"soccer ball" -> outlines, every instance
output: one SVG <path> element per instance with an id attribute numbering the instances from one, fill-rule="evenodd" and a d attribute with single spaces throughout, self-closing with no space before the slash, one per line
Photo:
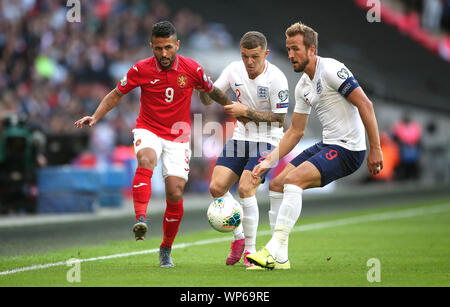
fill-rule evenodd
<path id="1" fill-rule="evenodd" d="M 241 207 L 239 203 L 235 200 L 227 197 L 228 198 L 219 198 L 213 201 L 209 206 L 207 213 L 207 217 L 210 224 L 212 228 L 220 232 L 230 232 L 236 229 L 241 223 L 243 216 L 243 212 Z"/>

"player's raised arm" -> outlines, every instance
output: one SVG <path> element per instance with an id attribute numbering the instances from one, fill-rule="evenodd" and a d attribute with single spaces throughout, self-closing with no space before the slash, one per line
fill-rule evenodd
<path id="1" fill-rule="evenodd" d="M 74 125 L 78 128 L 82 128 L 84 124 L 90 127 L 94 126 L 98 121 L 101 118 L 112 109 L 115 107 L 123 95 L 115 88 L 103 98 L 93 115 L 84 117 L 75 122 Z"/>
<path id="2" fill-rule="evenodd" d="M 367 157 L 367 166 L 370 173 L 374 175 L 378 174 L 383 167 L 383 158 L 381 149 L 380 142 L 378 127 L 376 118 L 372 102 L 369 99 L 365 94 L 361 87 L 359 87 L 354 90 L 351 93 L 347 98 L 351 103 L 357 107 L 361 118 L 367 132 L 368 137 L 369 141 L 369 153 Z"/>

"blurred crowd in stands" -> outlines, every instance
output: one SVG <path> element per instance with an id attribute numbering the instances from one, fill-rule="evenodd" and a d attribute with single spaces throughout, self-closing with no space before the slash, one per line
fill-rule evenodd
<path id="1" fill-rule="evenodd" d="M 81 6 L 82 22 L 67 22 L 66 15 L 68 9 L 64 1 L 54 0 L 7 0 L 0 2 L 0 86 L 7 91 L 1 91 L 1 114 L 18 113 L 27 117 L 28 122 L 37 124 L 48 133 L 76 133 L 71 123 L 76 119 L 93 112 L 104 95 L 112 89 L 134 63 L 138 60 L 152 55 L 149 47 L 151 27 L 155 22 L 166 19 L 173 20 L 183 45 L 201 48 L 221 48 L 230 43 L 231 37 L 221 25 L 206 24 L 201 17 L 188 9 L 184 9 L 174 12 L 162 1 L 119 1 L 111 0 L 83 1 Z M 138 92 L 126 97 L 109 121 L 119 133 L 118 140 L 129 143 L 129 137 L 121 135 L 123 130 L 130 131 L 134 124 L 135 118 L 139 110 Z"/>
<path id="2" fill-rule="evenodd" d="M 450 32 L 450 0 L 399 0 L 404 3 L 407 12 L 415 12 L 419 13 L 422 26 L 429 31 L 434 33 L 438 33 L 444 30 L 448 35 Z"/>
<path id="3" fill-rule="evenodd" d="M 162 0 L 94 0 L 81 2 L 81 22 L 67 22 L 67 1 L 53 0 L 1 0 L 0 5 L 0 118 L 0 141 L 10 134 L 14 125 L 22 130 L 14 130 L 15 135 L 29 134 L 34 136 L 18 146 L 31 146 L 30 154 L 23 159 L 32 159 L 31 168 L 65 163 L 88 167 L 104 166 L 113 163 L 120 163 L 134 157 L 131 132 L 140 109 L 138 88 L 123 98 L 118 106 L 99 122 L 95 129 L 77 130 L 72 124 L 79 118 L 93 113 L 101 100 L 116 84 L 135 62 L 152 55 L 149 45 L 151 28 L 154 23 L 161 20 L 171 20 L 177 29 L 182 53 L 184 48 L 201 52 L 205 50 L 222 50 L 236 44 L 224 25 L 205 22 L 201 16 L 188 8 L 173 10 Z M 207 159 L 193 158 L 187 191 L 207 192 L 211 168 L 215 161 L 215 155 L 220 152 L 222 141 L 206 135 L 203 139 L 193 141 L 193 147 L 202 146 L 203 155 Z M 436 28 L 436 15 L 428 17 L 429 5 L 439 1 L 441 24 L 448 30 L 450 1 L 431 0 L 415 1 L 405 1 L 415 14 L 423 9 L 423 25 L 432 31 Z M 403 156 L 404 144 L 410 145 L 411 139 L 404 140 L 405 132 L 417 129 L 400 125 L 390 133 L 381 135 L 384 145 L 394 140 L 400 157 L 393 165 L 401 164 L 406 161 Z M 205 109 L 194 92 L 192 103 L 192 114 L 203 113 L 203 123 L 212 121 L 223 123 L 227 120 L 221 107 L 217 105 Z M 0 163 L 7 164 L 5 157 L 15 154 L 0 151 Z M 421 131 L 414 131 L 414 145 L 420 144 Z M 229 137 L 231 131 L 224 126 L 223 138 Z M 408 26 L 421 18 L 417 19 L 404 19 Z M 418 161 L 418 153 L 407 152 L 412 156 Z M 214 78 L 219 72 L 209 72 Z"/>
<path id="4" fill-rule="evenodd" d="M 415 41 L 447 61 L 450 61 L 450 0 L 382 0 L 379 2 L 380 8 L 381 21 L 391 26 L 395 27 L 402 33 L 409 36 Z M 374 6 L 374 1 L 360 0 L 354 0 L 357 5 L 366 10 Z"/>
<path id="5" fill-rule="evenodd" d="M 421 125 L 417 122 L 411 119 L 410 114 L 404 114 L 403 118 L 398 121 L 387 131 L 380 132 L 380 142 L 383 154 L 383 170 L 377 175 L 371 178 L 379 181 L 406 180 L 415 180 L 419 178 L 420 172 L 420 161 L 422 149 L 422 139 L 423 133 Z"/>
<path id="6" fill-rule="evenodd" d="M 154 23 L 163 20 L 171 20 L 177 29 L 182 48 L 197 50 L 219 50 L 231 45 L 233 39 L 222 24 L 206 23 L 201 16 L 187 8 L 174 11 L 163 1 L 121 0 L 97 0 L 81 2 L 81 22 L 68 22 L 66 18 L 68 9 L 66 1 L 54 0 L 1 0 L 0 5 L 0 87 L 0 120 L 16 115 L 31 131 L 41 131 L 47 138 L 47 148 L 52 138 L 68 138 L 88 134 L 89 142 L 88 150 L 80 153 L 74 161 L 79 165 L 90 166 L 108 163 L 113 159 L 123 158 L 124 145 L 133 156 L 131 131 L 140 108 L 138 88 L 125 96 L 117 107 L 100 122 L 95 129 L 76 130 L 72 123 L 83 116 L 92 114 L 101 100 L 117 83 L 136 61 L 152 56 L 149 34 Z M 223 122 L 224 114 L 220 107 L 213 107 L 208 110 L 208 117 Z M 192 102 L 193 113 L 205 111 L 195 93 Z M 56 157 L 40 162 L 44 165 L 66 162 Z M 52 147 L 72 145 L 70 139 Z M 120 150 L 115 154 L 117 144 Z M 3 131 L 0 124 L 0 137 Z M 62 155 L 68 150 L 61 150 Z"/>

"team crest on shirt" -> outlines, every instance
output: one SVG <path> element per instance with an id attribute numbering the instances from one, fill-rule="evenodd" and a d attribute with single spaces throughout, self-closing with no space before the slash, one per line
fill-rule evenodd
<path id="1" fill-rule="evenodd" d="M 187 83 L 187 75 L 183 73 L 179 74 L 177 79 L 178 85 L 181 89 L 182 88 L 186 87 Z"/>
<path id="2" fill-rule="evenodd" d="M 257 89 L 257 94 L 258 98 L 263 99 L 268 99 L 268 95 L 269 89 L 268 87 L 258 86 Z"/>
<path id="3" fill-rule="evenodd" d="M 322 88 L 321 79 L 319 79 L 316 85 L 317 94 L 320 95 L 322 92 Z"/>
<path id="4" fill-rule="evenodd" d="M 136 147 L 138 147 L 141 143 L 141 139 L 138 139 L 136 142 Z"/>

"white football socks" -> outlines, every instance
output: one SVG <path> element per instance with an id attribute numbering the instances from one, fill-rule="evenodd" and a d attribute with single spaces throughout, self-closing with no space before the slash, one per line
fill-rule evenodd
<path id="1" fill-rule="evenodd" d="M 244 233 L 245 237 L 245 251 L 252 253 L 256 253 L 255 243 L 256 245 L 256 237 L 259 220 L 259 210 L 256 197 L 252 196 L 250 197 L 241 199 L 240 203 L 243 209 L 244 217 L 242 223 Z"/>
<path id="2" fill-rule="evenodd" d="M 284 196 L 277 217 L 272 238 L 265 247 L 277 262 L 283 263 L 288 260 L 288 240 L 289 234 L 297 221 L 300 215 L 302 207 L 302 197 L 303 189 L 295 185 L 289 184 L 284 184 Z"/>
<path id="3" fill-rule="evenodd" d="M 272 234 L 273 234 L 279 209 L 281 205 L 283 198 L 283 193 L 272 191 L 269 190 L 270 209 L 268 213 L 271 230 Z"/>

